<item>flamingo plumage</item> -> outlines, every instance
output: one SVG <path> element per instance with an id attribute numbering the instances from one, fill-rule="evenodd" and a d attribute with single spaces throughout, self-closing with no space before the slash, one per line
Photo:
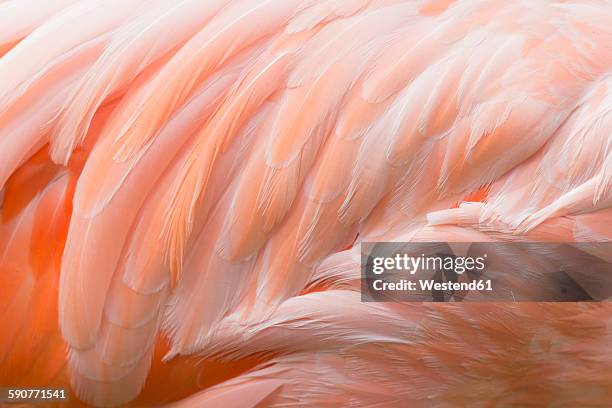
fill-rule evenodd
<path id="1" fill-rule="evenodd" d="M 0 260 L 1 288 L 0 385 L 10 387 L 64 387 L 74 396 L 59 406 L 294 407 L 610 406 L 612 402 L 612 320 L 608 303 L 367 303 L 360 298 L 360 243 L 369 241 L 518 242 L 609 242 L 612 234 L 612 3 L 604 0 L 487 1 L 481 0 L 51 0 L 0 0 Z M 604 299 L 612 296 L 603 285 L 584 286 Z"/>

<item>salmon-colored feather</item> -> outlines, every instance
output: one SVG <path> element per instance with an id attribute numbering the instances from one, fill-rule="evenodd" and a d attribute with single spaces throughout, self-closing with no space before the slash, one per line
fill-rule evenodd
<path id="1" fill-rule="evenodd" d="M 611 300 L 609 271 L 612 212 L 612 9 L 607 1 L 365 0 L 107 0 L 0 0 L 0 386 L 31 388 L 65 387 L 71 397 L 57 406 L 213 406 L 304 407 L 609 406 L 612 399 L 611 318 L 607 303 L 435 303 L 367 302 L 361 300 L 362 243 L 389 241 L 399 248 L 405 243 L 448 242 L 455 255 L 465 256 L 464 242 L 533 243 L 527 247 L 505 246 L 490 255 L 491 263 L 510 272 L 503 280 L 518 298 L 557 296 L 561 268 L 570 280 L 569 294 Z M 538 242 L 556 243 L 554 249 L 538 252 Z M 481 292 L 478 300 L 496 300 Z"/>

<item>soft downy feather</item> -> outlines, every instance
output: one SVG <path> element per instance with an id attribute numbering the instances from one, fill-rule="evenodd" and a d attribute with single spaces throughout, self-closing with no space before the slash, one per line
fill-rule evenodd
<path id="1" fill-rule="evenodd" d="M 2 316 L 44 316 L 46 299 L 58 297 L 61 332 L 48 323 L 39 327 L 50 340 L 46 343 L 19 319 L 9 318 L 6 331 L 17 336 L 0 341 L 0 350 L 16 352 L 3 365 L 7 375 L 28 352 L 50 352 L 48 361 L 28 359 L 46 380 L 55 374 L 72 385 L 78 398 L 96 406 L 126 403 L 162 383 L 180 389 L 188 376 L 193 391 L 226 380 L 185 400 L 182 404 L 238 405 L 251 396 L 253 405 L 304 406 L 373 405 L 458 406 L 480 401 L 505 405 L 595 405 L 599 398 L 609 398 L 608 358 L 609 312 L 605 305 L 439 305 L 360 302 L 359 247 L 366 241 L 552 242 L 609 241 L 612 165 L 610 149 L 610 7 L 587 1 L 504 2 L 435 0 L 427 1 L 211 1 L 67 2 L 49 1 L 26 19 L 11 23 L 0 43 L 0 129 L 0 191 L 3 196 L 0 250 L 0 268 L 9 282 L 0 301 Z M 543 259 L 569 262 L 581 252 L 607 261 L 611 258 L 601 247 L 576 244 L 554 256 L 506 251 L 498 259 L 521 273 L 512 257 L 526 261 L 525 277 L 550 272 Z M 162 400 L 135 399 L 131 404 L 162 403 L 187 396 L 172 388 Z M 579 274 L 574 278 L 590 293 L 605 297 L 603 290 Z M 216 363 L 214 374 L 188 359 L 194 355 Z M 18 2 L 4 1 L 0 10 L 16 7 Z M 22 381 L 40 378 L 19 372 Z"/>

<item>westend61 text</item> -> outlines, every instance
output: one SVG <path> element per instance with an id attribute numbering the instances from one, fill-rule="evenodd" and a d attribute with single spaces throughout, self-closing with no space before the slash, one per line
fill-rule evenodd
<path id="1" fill-rule="evenodd" d="M 379 291 L 457 291 L 493 291 L 491 280 L 475 280 L 468 282 L 441 282 L 431 279 L 418 280 L 417 282 L 404 279 L 396 282 L 390 282 L 380 279 L 373 281 L 372 286 L 374 290 Z"/>

